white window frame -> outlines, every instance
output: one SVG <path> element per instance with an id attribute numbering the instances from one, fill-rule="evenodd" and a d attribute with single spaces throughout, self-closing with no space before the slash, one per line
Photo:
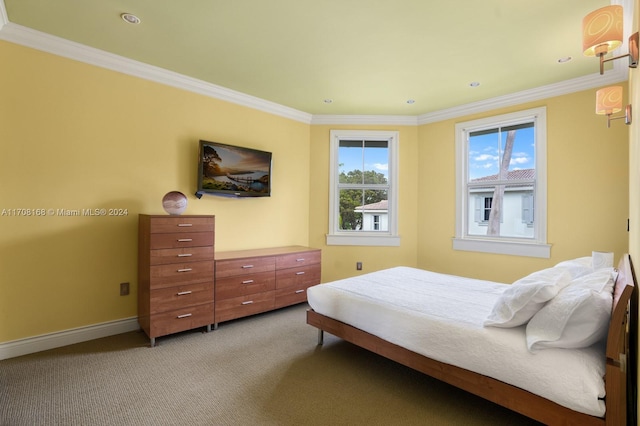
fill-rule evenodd
<path id="1" fill-rule="evenodd" d="M 456 161 L 456 232 L 453 241 L 453 250 L 459 250 L 545 258 L 549 258 L 551 246 L 546 242 L 547 228 L 547 202 L 546 107 L 532 109 L 455 124 Z M 534 237 L 530 239 L 469 235 L 468 230 L 469 199 L 467 186 L 468 178 L 468 137 L 471 132 L 487 129 L 507 126 L 523 122 L 531 119 L 535 124 L 535 166 L 536 174 L 534 212 L 535 221 L 534 228 Z"/>
<path id="2" fill-rule="evenodd" d="M 326 237 L 326 245 L 385 246 L 400 246 L 400 239 L 398 232 L 398 169 L 399 131 L 345 130 L 330 130 L 330 178 L 329 201 L 329 231 Z M 363 231 L 345 231 L 339 229 L 339 145 L 341 140 L 359 140 L 384 140 L 388 142 L 388 179 L 389 183 L 388 194 L 388 231 L 377 231 L 373 232 Z"/>

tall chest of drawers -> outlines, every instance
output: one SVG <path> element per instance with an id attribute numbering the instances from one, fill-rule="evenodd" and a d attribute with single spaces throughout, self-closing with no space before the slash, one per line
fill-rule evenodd
<path id="1" fill-rule="evenodd" d="M 321 250 L 300 246 L 287 246 L 274 248 L 221 252 L 216 253 L 215 268 L 215 325 L 222 322 L 307 301 L 306 289 L 313 285 L 319 284 L 321 279 Z"/>
<path id="2" fill-rule="evenodd" d="M 189 215 L 174 216 L 160 215 L 139 215 L 138 250 L 138 320 L 142 329 L 150 339 L 153 347 L 157 337 L 195 328 L 206 326 L 209 332 L 214 321 L 214 236 L 215 216 Z"/>

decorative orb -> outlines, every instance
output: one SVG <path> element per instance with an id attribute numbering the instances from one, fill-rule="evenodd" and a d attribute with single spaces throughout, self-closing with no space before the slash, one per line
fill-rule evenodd
<path id="1" fill-rule="evenodd" d="M 182 193 L 178 191 L 173 191 L 166 193 L 162 200 L 162 204 L 164 209 L 168 214 L 173 215 L 179 215 L 183 213 L 187 206 L 187 200 L 186 196 Z"/>

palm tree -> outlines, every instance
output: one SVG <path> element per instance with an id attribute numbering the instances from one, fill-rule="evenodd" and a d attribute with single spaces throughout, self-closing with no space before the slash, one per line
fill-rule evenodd
<path id="1" fill-rule="evenodd" d="M 498 236 L 500 235 L 500 219 L 502 215 L 503 200 L 505 185 L 500 184 L 495 187 L 490 211 L 487 235 Z M 515 138 L 516 130 L 508 130 L 504 151 L 498 176 L 498 180 L 503 181 L 508 178 L 508 172 Z"/>

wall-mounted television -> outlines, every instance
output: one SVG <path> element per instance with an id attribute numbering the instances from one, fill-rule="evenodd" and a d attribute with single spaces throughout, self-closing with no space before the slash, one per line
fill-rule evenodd
<path id="1" fill-rule="evenodd" d="M 234 197 L 268 197 L 271 193 L 271 175 L 272 153 L 255 149 L 202 140 L 199 141 L 198 187 L 195 195 L 200 198 L 205 194 Z"/>

